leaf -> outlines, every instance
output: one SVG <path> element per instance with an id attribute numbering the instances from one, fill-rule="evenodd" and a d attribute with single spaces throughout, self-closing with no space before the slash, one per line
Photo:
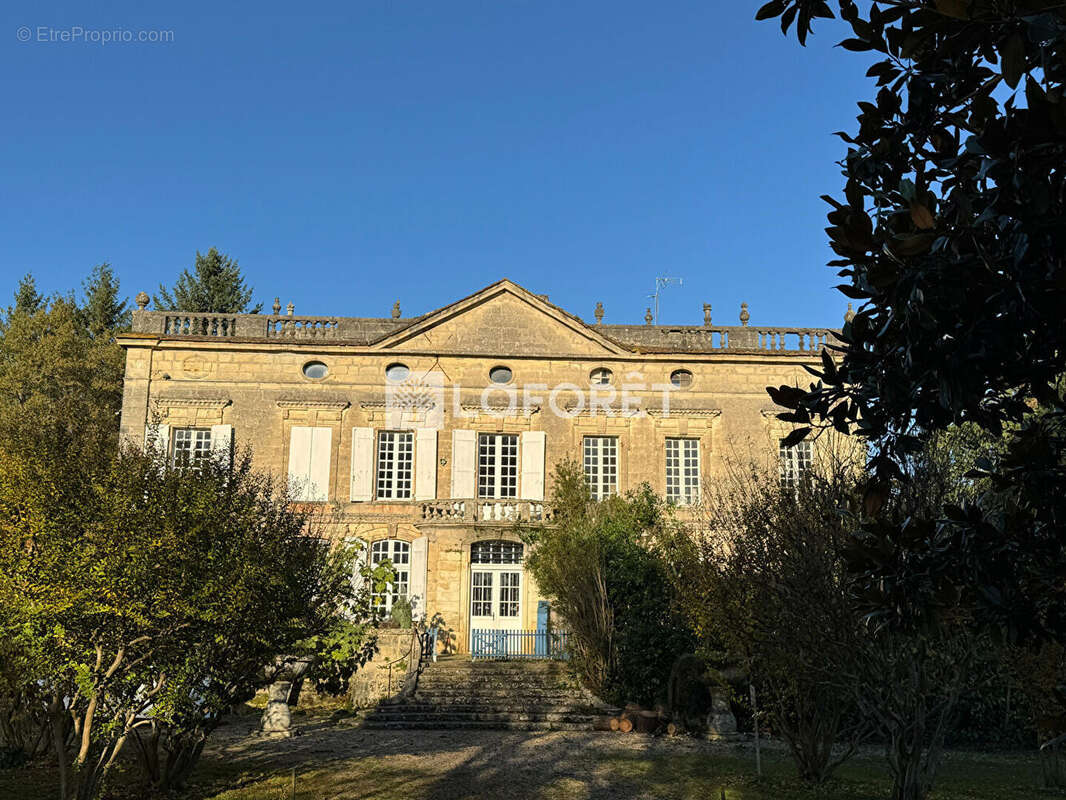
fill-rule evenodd
<path id="1" fill-rule="evenodd" d="M 913 222 L 919 229 L 928 230 L 935 227 L 935 219 L 933 215 L 927 207 L 919 203 L 911 204 L 910 213 Z"/>
<path id="2" fill-rule="evenodd" d="M 785 0 L 770 0 L 757 11 L 755 18 L 758 21 L 760 21 L 778 16 L 785 10 L 786 4 Z"/>
<path id="3" fill-rule="evenodd" d="M 1000 47 L 1001 64 L 1001 72 L 1004 80 L 1012 89 L 1016 88 L 1025 69 L 1026 61 L 1024 41 L 1020 32 L 1016 31 Z"/>
<path id="4" fill-rule="evenodd" d="M 838 46 L 853 52 L 866 52 L 874 49 L 874 46 L 870 43 L 860 39 L 854 38 L 849 38 L 840 42 Z"/>
<path id="5" fill-rule="evenodd" d="M 792 431 L 781 441 L 781 445 L 786 448 L 792 447 L 805 439 L 812 431 L 812 427 L 802 427 Z"/>
<path id="6" fill-rule="evenodd" d="M 936 8 L 939 13 L 958 19 L 970 19 L 967 0 L 936 0 Z"/>

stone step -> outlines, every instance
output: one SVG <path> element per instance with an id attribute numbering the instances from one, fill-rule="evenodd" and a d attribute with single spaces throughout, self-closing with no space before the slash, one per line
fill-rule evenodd
<path id="1" fill-rule="evenodd" d="M 415 696 L 420 702 L 453 703 L 461 703 L 463 698 L 473 698 L 477 701 L 503 700 L 518 703 L 553 703 L 566 700 L 584 698 L 584 694 L 578 690 L 562 691 L 538 691 L 517 687 L 509 689 L 485 689 L 473 690 L 453 686 L 446 688 L 432 689 L 420 686 L 415 692 Z"/>
<path id="2" fill-rule="evenodd" d="M 545 705 L 530 705 L 515 703 L 498 703 L 480 704 L 476 703 L 452 704 L 414 703 L 381 705 L 367 714 L 431 714 L 442 713 L 446 714 L 459 713 L 566 713 L 588 714 L 592 713 L 593 707 L 589 702 L 574 702 L 570 703 Z"/>
<path id="3" fill-rule="evenodd" d="M 418 680 L 418 688 L 428 690 L 458 690 L 474 692 L 483 691 L 497 691 L 520 690 L 532 692 L 560 692 L 577 691 L 577 687 L 564 684 L 543 684 L 514 681 L 510 682 L 502 681 L 453 681 L 431 680 Z"/>
<path id="4" fill-rule="evenodd" d="M 582 723 L 591 721 L 591 715 L 584 713 L 553 711 L 501 712 L 460 712 L 454 711 L 422 713 L 410 712 L 396 713 L 389 711 L 379 710 L 366 715 L 365 720 L 377 722 L 498 722 L 502 723 L 517 722 L 557 722 Z"/>
<path id="5" fill-rule="evenodd" d="M 363 723 L 363 727 L 369 729 L 412 730 L 506 730 L 536 731 L 591 730 L 591 717 L 588 721 L 576 722 L 502 722 L 462 721 L 399 721 L 379 722 L 367 721 Z"/>

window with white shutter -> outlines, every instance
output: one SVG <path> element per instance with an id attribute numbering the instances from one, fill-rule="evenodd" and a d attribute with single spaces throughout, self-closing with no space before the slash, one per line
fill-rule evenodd
<path id="1" fill-rule="evenodd" d="M 699 502 L 700 480 L 700 463 L 699 440 L 694 438 L 667 438 L 665 447 L 666 463 L 666 498 L 668 502 L 680 505 L 694 505 Z"/>

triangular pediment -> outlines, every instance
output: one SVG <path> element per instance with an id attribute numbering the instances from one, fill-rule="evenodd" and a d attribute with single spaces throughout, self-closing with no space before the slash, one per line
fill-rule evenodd
<path id="1" fill-rule="evenodd" d="M 628 353 L 626 348 L 597 332 L 594 328 L 514 283 L 503 280 L 469 297 L 419 318 L 409 326 L 382 339 L 373 345 L 375 349 L 398 349 L 415 352 L 510 356 L 522 354 L 564 355 L 590 357 Z"/>

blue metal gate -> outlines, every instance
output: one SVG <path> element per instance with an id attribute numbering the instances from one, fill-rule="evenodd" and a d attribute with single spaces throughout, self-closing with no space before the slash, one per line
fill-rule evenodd
<path id="1" fill-rule="evenodd" d="M 471 657 L 476 660 L 564 660 L 568 658 L 567 648 L 569 633 L 547 629 L 535 630 L 514 630 L 474 629 L 471 636 Z"/>

